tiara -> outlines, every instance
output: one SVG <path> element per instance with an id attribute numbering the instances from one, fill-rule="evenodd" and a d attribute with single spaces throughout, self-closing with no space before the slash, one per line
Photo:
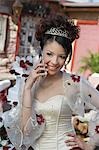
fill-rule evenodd
<path id="1" fill-rule="evenodd" d="M 68 38 L 70 39 L 68 31 L 64 30 L 66 31 L 61 31 L 63 30 L 59 28 L 55 28 L 54 27 L 50 28 L 50 30 L 46 31 L 45 34 L 55 35 L 63 37 Z"/>

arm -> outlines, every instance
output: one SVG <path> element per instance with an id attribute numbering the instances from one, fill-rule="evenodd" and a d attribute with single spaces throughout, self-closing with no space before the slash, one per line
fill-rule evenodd
<path id="1" fill-rule="evenodd" d="M 17 87 L 20 89 L 20 94 L 18 95 L 23 95 L 22 98 L 22 102 L 20 99 L 17 106 L 12 108 L 11 110 L 3 114 L 4 118 L 3 116 L 4 121 L 4 125 L 6 129 L 8 136 L 11 142 L 12 142 L 16 149 L 19 149 L 22 144 L 23 144 L 28 148 L 30 145 L 33 146 L 35 142 L 35 139 L 36 141 L 38 137 L 39 138 L 44 130 L 45 126 L 45 122 L 41 122 L 43 123 L 41 124 L 40 125 L 37 119 L 35 111 L 32 106 L 33 101 L 32 100 L 32 90 L 31 90 L 35 83 L 41 75 L 44 75 L 44 73 L 40 73 L 40 70 L 45 70 L 41 68 L 41 64 L 38 64 L 35 69 L 32 70 L 28 78 L 26 83 L 25 84 L 24 88 L 24 92 L 22 92 L 23 87 L 21 83 L 18 85 L 21 87 Z M 23 79 L 22 80 L 23 82 Z"/>
<path id="2" fill-rule="evenodd" d="M 99 135 L 98 128 L 99 130 L 98 126 L 99 128 L 99 91 L 92 87 L 92 85 L 86 80 L 82 78 L 80 84 L 80 91 L 82 100 L 92 109 L 95 110 L 93 114 L 90 118 L 89 123 L 89 128 L 88 126 L 89 130 L 89 133 L 90 139 L 89 143 L 94 145 L 95 146 L 99 145 Z"/>
<path id="3" fill-rule="evenodd" d="M 23 95 L 23 100 L 24 100 L 22 104 L 22 120 L 21 124 L 22 122 L 21 127 L 23 132 L 25 132 L 25 126 L 28 120 L 31 116 L 32 112 L 32 100 L 31 93 L 31 89 L 27 89 L 25 85 Z"/>
<path id="4" fill-rule="evenodd" d="M 21 126 L 24 132 L 24 130 L 26 130 L 25 126 L 28 120 L 31 116 L 32 110 L 32 102 L 33 104 L 32 97 L 32 90 L 31 90 L 35 83 L 36 81 L 37 83 L 38 78 L 44 76 L 45 74 L 45 70 L 46 72 L 44 64 L 40 64 L 42 63 L 38 64 L 35 68 L 35 69 L 32 70 L 26 82 L 24 89 L 23 95 L 22 110 L 22 126 Z M 33 117 L 36 118 L 36 116 Z M 44 72 L 41 72 L 42 71 Z"/>
<path id="5" fill-rule="evenodd" d="M 77 77 L 72 79 L 67 77 L 64 83 L 65 90 L 66 96 L 67 96 L 69 100 L 68 103 L 72 110 L 78 114 L 80 115 L 84 115 L 84 104 L 85 104 L 90 107 L 89 108 L 93 109 L 97 112 L 98 112 L 99 106 L 99 100 L 98 102 L 99 96 L 99 92 L 91 86 L 91 84 L 86 80 L 82 78 L 79 78 L 76 76 Z M 99 137 L 98 140 L 96 139 L 99 135 L 99 132 L 96 137 L 96 133 L 95 131 L 97 130 L 95 130 L 98 125 L 99 127 L 99 123 L 98 119 L 99 121 L 98 115 L 99 117 L 99 113 L 95 113 L 97 114 L 96 116 L 98 117 L 92 117 L 92 120 L 90 122 L 90 126 L 89 124 L 90 128 L 89 131 L 90 141 L 87 143 L 86 144 L 83 140 L 79 139 L 78 140 L 79 140 L 81 144 L 79 146 L 80 147 L 84 149 L 85 150 L 94 150 L 95 146 L 99 144 L 98 141 L 99 143 Z M 79 138 L 76 136 L 75 134 L 75 138 Z M 76 146 L 78 146 L 78 145 L 77 141 L 76 140 L 77 145 Z M 75 147 L 75 146 L 75 142 L 73 146 Z M 93 124 L 93 129 L 92 126 L 92 122 Z M 73 80 L 76 79 L 76 81 Z M 83 147 L 80 146 L 82 145 Z M 69 140 L 68 142 L 70 142 Z M 94 144 L 93 142 L 94 140 Z M 70 94 L 71 93 L 73 94 Z"/>
<path id="6" fill-rule="evenodd" d="M 98 91 L 94 88 L 92 86 L 88 81 L 83 78 L 81 78 L 80 85 L 80 94 L 82 99 L 87 105 L 93 109 L 96 109 L 94 110 L 99 109 L 99 91 Z"/>

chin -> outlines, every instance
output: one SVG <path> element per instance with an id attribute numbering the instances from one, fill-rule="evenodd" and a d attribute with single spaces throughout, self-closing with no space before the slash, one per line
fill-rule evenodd
<path id="1" fill-rule="evenodd" d="M 57 72 L 53 73 L 55 72 L 48 72 L 48 75 L 55 75 L 56 73 Z"/>
<path id="2" fill-rule="evenodd" d="M 48 75 L 55 75 L 59 72 L 57 71 L 55 71 L 49 70 L 48 73 Z"/>

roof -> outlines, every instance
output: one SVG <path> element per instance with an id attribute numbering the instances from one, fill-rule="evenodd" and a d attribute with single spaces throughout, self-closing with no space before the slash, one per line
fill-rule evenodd
<path id="1" fill-rule="evenodd" d="M 95 3 L 87 2 L 81 2 L 71 3 L 60 1 L 60 4 L 67 7 L 75 7 L 73 8 L 77 7 L 75 8 L 80 7 L 78 8 L 85 7 L 92 7 L 90 8 L 95 7 L 99 7 L 99 2 L 93 2 Z"/>

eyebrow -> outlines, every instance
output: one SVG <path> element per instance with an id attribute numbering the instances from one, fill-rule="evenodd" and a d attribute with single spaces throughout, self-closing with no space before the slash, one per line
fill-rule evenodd
<path id="1" fill-rule="evenodd" d="M 53 54 L 55 54 L 51 51 L 49 50 L 45 50 L 52 53 Z M 65 52 L 63 55 L 63 53 L 58 55 L 62 55 L 66 56 Z"/>

